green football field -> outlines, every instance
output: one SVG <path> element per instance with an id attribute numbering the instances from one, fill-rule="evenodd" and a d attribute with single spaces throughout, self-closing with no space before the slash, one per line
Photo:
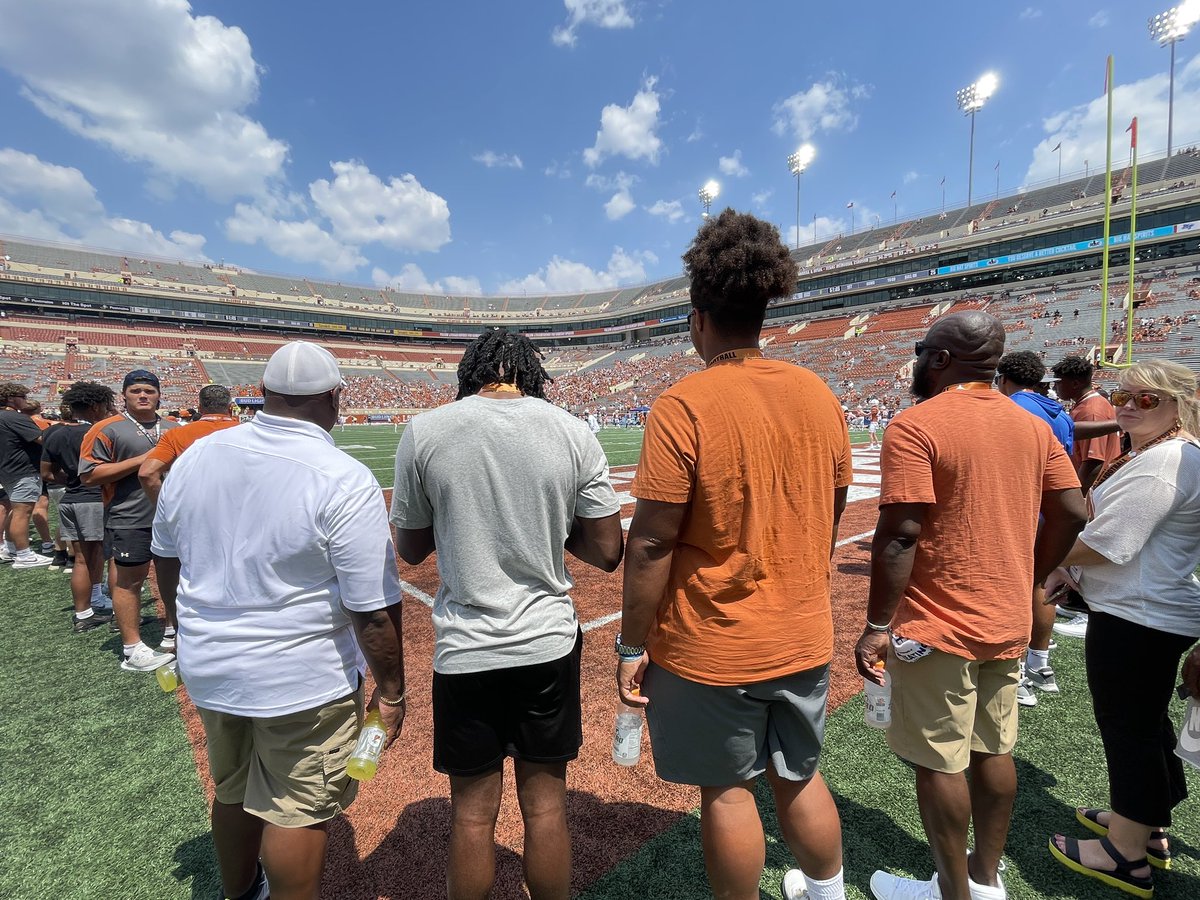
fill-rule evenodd
<path id="1" fill-rule="evenodd" d="M 118 670 L 119 638 L 105 629 L 72 635 L 67 575 L 47 571 L 17 572 L 0 566 L 0 596 L 9 629 L 7 651 L 0 659 L 0 813 L 0 899 L 9 900 L 145 898 L 151 900 L 220 898 L 220 889 L 202 789 L 176 699 L 161 692 L 153 678 Z M 1045 843 L 1053 830 L 1087 836 L 1073 821 L 1074 805 L 1104 805 L 1107 795 L 1104 759 L 1092 718 L 1083 669 L 1081 640 L 1060 639 L 1053 661 L 1064 691 L 1021 713 L 1021 734 L 1016 753 L 1020 789 L 1006 853 L 1005 880 L 1010 898 L 1116 898 L 1124 895 L 1065 871 L 1048 854 Z M 848 898 L 870 898 L 867 881 L 877 866 L 927 878 L 932 866 L 917 810 L 912 775 L 888 750 L 882 733 L 864 727 L 861 693 L 829 715 L 822 767 L 842 813 Z M 709 897 L 699 847 L 699 820 L 694 811 L 654 838 L 578 896 L 584 900 L 687 899 Z M 1175 869 L 1155 875 L 1157 897 L 1170 900 L 1200 899 L 1200 801 L 1194 798 L 1177 808 L 1172 836 Z M 362 426 L 335 433 L 335 440 L 372 467 L 383 486 L 391 486 L 396 435 L 390 426 Z M 789 862 L 766 792 L 760 795 L 768 837 L 767 865 L 761 896 L 779 899 L 779 881 Z M 610 429 L 600 435 L 614 466 L 635 462 L 642 432 Z M 1188 771 L 1193 793 L 1200 790 L 1199 773 Z M 1171 712 L 1178 723 L 1184 705 L 1175 702 Z"/>

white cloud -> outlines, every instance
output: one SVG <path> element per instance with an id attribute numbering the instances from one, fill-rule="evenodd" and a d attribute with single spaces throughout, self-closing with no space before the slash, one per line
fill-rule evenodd
<path id="1" fill-rule="evenodd" d="M 635 23 L 623 0 L 563 0 L 569 16 L 567 23 L 553 30 L 552 41 L 559 46 L 575 46 L 577 39 L 576 31 L 584 24 L 607 29 L 632 28 Z"/>
<path id="2" fill-rule="evenodd" d="M 1101 9 L 1091 16 L 1088 21 L 1089 27 L 1099 29 L 1107 27 L 1110 21 L 1110 17 L 1107 10 Z"/>
<path id="3" fill-rule="evenodd" d="M 103 3 L 81 3 L 76 0 L 40 0 L 36 3 L 5 0 L 0 31 L 0 63 L 22 83 L 21 93 L 47 116 L 74 133 L 112 149 L 124 158 L 149 165 L 151 186 L 160 194 L 182 181 L 195 184 L 218 200 L 262 193 L 281 177 L 288 154 L 287 144 L 269 136 L 263 125 L 245 113 L 258 97 L 260 71 L 245 33 L 210 16 L 194 16 L 187 0 L 113 0 Z"/>
<path id="4" fill-rule="evenodd" d="M 1024 184 L 1056 179 L 1058 170 L 1058 155 L 1053 148 L 1061 142 L 1062 170 L 1064 174 L 1084 171 L 1084 160 L 1089 162 L 1091 171 L 1102 170 L 1104 165 L 1107 104 L 1105 96 L 1101 95 L 1089 102 L 1051 115 L 1041 123 L 1046 136 L 1032 149 L 1032 158 L 1024 177 Z M 1167 141 L 1168 95 L 1168 75 L 1162 72 L 1134 82 L 1116 85 L 1113 92 L 1114 126 L 1114 169 L 1127 166 L 1129 139 L 1123 132 L 1135 114 L 1139 121 L 1139 152 L 1143 154 L 1164 151 Z M 1179 138 L 1187 139 L 1200 133 L 1200 56 L 1194 56 L 1176 72 L 1174 107 L 1174 134 Z"/>
<path id="5" fill-rule="evenodd" d="M 231 240 L 247 244 L 261 243 L 278 256 L 297 262 L 319 264 L 331 274 L 352 272 L 367 262 L 356 246 L 342 242 L 323 229 L 320 224 L 311 219 L 281 219 L 252 204 L 239 203 L 230 217 L 224 223 L 226 236 Z"/>
<path id="6" fill-rule="evenodd" d="M 741 152 L 738 148 L 731 156 L 727 157 L 723 156 L 719 158 L 718 166 L 721 173 L 727 175 L 734 177 L 744 177 L 750 174 L 748 169 L 744 165 L 741 160 Z"/>
<path id="7" fill-rule="evenodd" d="M 1042 16 L 1042 10 L 1032 7 L 1025 7 L 1019 15 L 1019 20 L 1026 21 L 1036 20 Z"/>
<path id="8" fill-rule="evenodd" d="M 482 164 L 488 168 L 506 168 L 523 169 L 523 164 L 521 158 L 515 154 L 497 154 L 491 150 L 487 150 L 472 157 L 473 160 Z"/>
<path id="9" fill-rule="evenodd" d="M 399 273 L 390 276 L 383 268 L 375 267 L 372 271 L 372 282 L 379 287 L 390 287 L 403 292 L 445 294 L 459 296 L 482 295 L 482 288 L 478 279 L 473 277 L 448 276 L 441 280 L 430 282 L 420 268 L 412 262 L 402 267 Z"/>
<path id="10" fill-rule="evenodd" d="M 909 185 L 919 179 L 920 175 L 915 170 L 910 170 L 905 172 L 902 179 L 902 183 L 905 185 Z"/>
<path id="11" fill-rule="evenodd" d="M 178 259 L 203 260 L 206 240 L 202 235 L 177 230 L 165 235 L 143 222 L 108 215 L 93 186 L 79 169 L 47 163 L 36 156 L 10 148 L 0 150 L 0 228 L 32 238 Z"/>
<path id="12" fill-rule="evenodd" d="M 561 164 L 555 160 L 550 163 L 544 170 L 545 177 L 565 179 L 571 177 L 571 170 L 565 164 Z"/>
<path id="13" fill-rule="evenodd" d="M 662 148 L 662 141 L 655 132 L 659 125 L 660 96 L 655 90 L 656 78 L 647 78 L 627 108 L 613 103 L 604 107 L 601 114 L 601 127 L 597 134 L 593 146 L 583 151 L 583 160 L 589 168 L 595 168 L 606 156 L 619 155 L 632 160 L 645 159 L 656 165 Z"/>
<path id="14" fill-rule="evenodd" d="M 450 241 L 449 208 L 444 198 L 424 188 L 411 173 L 391 178 L 386 184 L 359 161 L 343 161 L 330 163 L 335 176 L 332 182 L 320 179 L 310 183 L 309 192 L 316 207 L 329 221 L 337 238 L 347 243 L 357 245 L 376 243 L 395 249 L 411 251 L 434 251 Z"/>
<path id="15" fill-rule="evenodd" d="M 682 203 L 678 200 L 664 201 L 666 200 L 658 200 L 652 206 L 646 207 L 646 211 L 653 216 L 665 218 L 669 223 L 674 224 L 682 220 L 686 217 L 682 207 Z"/>
<path id="16" fill-rule="evenodd" d="M 606 289 L 622 285 L 641 283 L 647 280 L 645 266 L 658 263 L 657 257 L 651 251 L 636 251 L 628 253 L 620 247 L 616 247 L 605 269 L 600 271 L 594 270 L 583 263 L 563 259 L 555 255 L 546 266 L 523 278 L 506 281 L 498 287 L 499 292 L 507 294 L 542 294 L 567 293 Z"/>
<path id="17" fill-rule="evenodd" d="M 800 246 L 817 243 L 823 246 L 839 235 L 850 236 L 852 227 L 855 235 L 875 227 L 886 227 L 892 222 L 890 213 L 885 217 L 856 200 L 854 210 L 842 209 L 843 214 L 835 217 L 819 216 L 816 221 L 815 238 L 812 218 L 800 225 Z M 789 247 L 796 247 L 796 228 L 793 224 L 786 227 L 785 241 Z"/>
<path id="18" fill-rule="evenodd" d="M 754 206 L 761 211 L 767 208 L 767 204 L 773 194 L 773 189 L 766 189 L 764 191 L 752 194 L 751 200 Z"/>
<path id="19" fill-rule="evenodd" d="M 847 84 L 842 76 L 832 73 L 823 81 L 815 82 L 805 91 L 799 92 L 777 103 L 773 109 L 774 116 L 773 131 L 780 135 L 790 134 L 800 140 L 809 140 L 819 132 L 852 131 L 858 124 L 858 115 L 851 110 L 852 102 L 868 98 L 871 88 L 861 84 Z"/>
<path id="20" fill-rule="evenodd" d="M 701 129 L 701 121 L 698 119 L 695 126 L 692 131 L 685 139 L 685 143 L 693 143 L 702 139 L 704 135 Z"/>
<path id="21" fill-rule="evenodd" d="M 636 205 L 628 189 L 622 189 L 613 195 L 604 207 L 607 218 L 612 221 L 619 220 L 635 209 Z"/>

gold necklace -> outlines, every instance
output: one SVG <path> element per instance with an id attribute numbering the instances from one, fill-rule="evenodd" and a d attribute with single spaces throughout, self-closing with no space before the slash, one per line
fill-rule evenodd
<path id="1" fill-rule="evenodd" d="M 514 383 L 497 382 L 485 385 L 480 390 L 480 392 L 524 394 Z"/>

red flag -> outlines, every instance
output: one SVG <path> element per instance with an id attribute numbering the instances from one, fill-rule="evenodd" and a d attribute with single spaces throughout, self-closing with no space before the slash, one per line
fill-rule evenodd
<path id="1" fill-rule="evenodd" d="M 1129 127 L 1126 129 L 1126 133 L 1131 133 L 1131 141 L 1130 145 L 1132 149 L 1137 147 L 1137 117 L 1135 116 L 1132 120 Z"/>

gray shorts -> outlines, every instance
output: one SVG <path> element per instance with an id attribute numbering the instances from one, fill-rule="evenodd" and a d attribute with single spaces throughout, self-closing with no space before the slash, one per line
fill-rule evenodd
<path id="1" fill-rule="evenodd" d="M 763 682 L 734 686 L 712 686 L 684 679 L 652 663 L 645 673 L 641 692 L 651 700 L 646 711 L 657 775 L 666 781 L 704 787 L 729 786 L 756 778 L 767 770 L 768 760 L 778 776 L 791 781 L 804 781 L 815 775 L 822 746 L 829 681 L 828 665 Z"/>
<path id="2" fill-rule="evenodd" d="M 58 508 L 60 521 L 60 536 L 64 541 L 77 542 L 101 542 L 105 538 L 103 502 L 68 502 L 60 504 Z"/>
<path id="3" fill-rule="evenodd" d="M 36 504 L 42 495 L 42 479 L 37 475 L 30 475 L 3 484 L 4 489 L 8 492 L 10 503 Z"/>

